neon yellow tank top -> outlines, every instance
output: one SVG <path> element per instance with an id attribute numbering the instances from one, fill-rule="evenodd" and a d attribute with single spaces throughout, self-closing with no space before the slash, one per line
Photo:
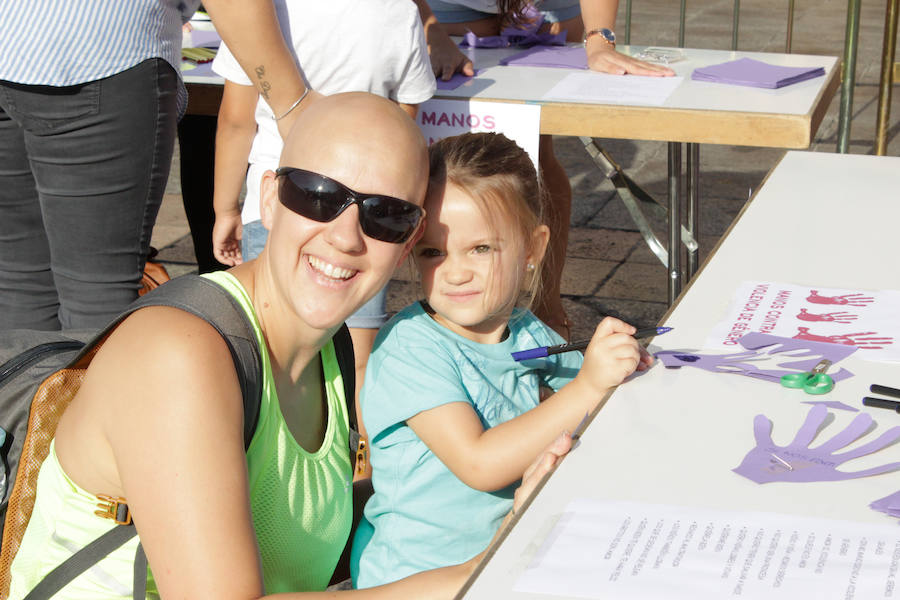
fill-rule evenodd
<path id="1" fill-rule="evenodd" d="M 253 323 L 263 362 L 263 387 L 258 425 L 247 453 L 251 508 L 262 561 L 266 593 L 324 590 L 327 585 L 350 533 L 352 514 L 352 476 L 348 446 L 348 419 L 340 373 L 332 342 L 320 351 L 327 397 L 328 420 L 323 443 L 315 453 L 307 452 L 294 440 L 282 416 L 265 342 L 249 297 L 236 278 L 225 272 L 204 275 L 234 295 Z M 97 498 L 77 486 L 62 472 L 53 444 L 39 474 L 36 503 L 17 556 L 12 565 L 11 599 L 21 598 L 48 573 L 70 555 L 115 525 L 109 520 L 94 516 Z M 80 600 L 103 598 L 127 600 L 131 598 L 132 564 L 137 542 L 135 538 L 70 583 L 54 598 Z M 148 581 L 148 598 L 158 598 L 151 577 Z"/>

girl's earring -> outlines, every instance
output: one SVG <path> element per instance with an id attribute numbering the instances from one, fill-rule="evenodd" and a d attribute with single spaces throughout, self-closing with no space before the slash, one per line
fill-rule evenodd
<path id="1" fill-rule="evenodd" d="M 526 270 L 530 272 L 535 270 L 535 265 L 532 263 L 527 263 L 526 266 Z"/>

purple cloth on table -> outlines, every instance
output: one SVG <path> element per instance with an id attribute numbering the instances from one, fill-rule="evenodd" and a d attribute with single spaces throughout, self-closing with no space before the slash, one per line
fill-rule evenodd
<path id="1" fill-rule="evenodd" d="M 204 30 L 194 29 L 190 32 L 192 47 L 218 48 L 221 42 L 221 38 L 218 32 Z"/>
<path id="2" fill-rule="evenodd" d="M 582 46 L 572 46 L 570 47 L 534 47 L 524 51 L 500 60 L 500 64 L 511 66 L 524 66 L 547 67 L 580 69 L 584 70 L 588 68 L 585 50 Z"/>
<path id="3" fill-rule="evenodd" d="M 437 78 L 436 82 L 438 90 L 452 90 L 457 88 L 479 74 L 482 70 L 476 70 L 473 76 L 467 76 L 460 73 L 456 73 L 447 81 Z"/>
<path id="4" fill-rule="evenodd" d="M 695 69 L 691 76 L 692 80 L 774 89 L 779 88 L 812 78 L 823 76 L 825 72 L 823 67 L 790 67 L 773 65 L 749 58 L 742 58 L 737 60 Z"/>
<path id="5" fill-rule="evenodd" d="M 520 23 L 516 26 L 508 26 L 501 31 L 500 35 L 479 37 L 470 31 L 465 34 L 460 44 L 461 47 L 496 48 L 514 46 L 529 47 L 537 45 L 565 45 L 567 34 L 565 30 L 557 34 L 545 33 L 537 33 L 544 21 L 543 15 L 529 2 L 523 10 Z"/>

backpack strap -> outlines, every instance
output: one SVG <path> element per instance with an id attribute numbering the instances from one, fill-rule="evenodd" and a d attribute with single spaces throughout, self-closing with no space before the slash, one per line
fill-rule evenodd
<path id="1" fill-rule="evenodd" d="M 262 388 L 262 363 L 254 330 L 243 309 L 230 293 L 212 281 L 195 275 L 188 275 L 176 278 L 140 297 L 86 344 L 71 363 L 76 365 L 88 359 L 122 321 L 137 310 L 150 306 L 167 306 L 181 309 L 207 321 L 224 339 L 232 356 L 241 389 L 244 407 L 244 446 L 249 447 L 259 416 Z M 47 600 L 82 573 L 137 535 L 136 527 L 132 524 L 114 527 L 71 556 L 52 571 L 27 595 L 25 600 Z M 138 544 L 134 563 L 133 598 L 143 600 L 146 588 L 147 560 L 141 544 Z M 352 365 L 352 345 L 350 349 Z"/>
<path id="2" fill-rule="evenodd" d="M 115 527 L 94 540 L 62 563 L 49 573 L 25 596 L 24 600 L 48 600 L 74 579 L 113 551 L 120 547 L 137 534 L 134 523 Z M 146 588 L 146 562 L 144 562 L 143 579 Z M 135 594 L 134 598 L 143 600 L 143 596 Z M 137 577 L 137 568 L 135 568 L 135 577 Z"/>
<path id="3" fill-rule="evenodd" d="M 356 388 L 355 377 L 355 359 L 351 336 L 347 326 L 344 322 L 333 337 L 333 343 L 337 360 L 342 377 L 350 431 L 358 431 L 355 407 L 355 392 Z M 356 452 L 355 444 L 351 444 L 351 451 Z"/>
<path id="4" fill-rule="evenodd" d="M 231 352 L 244 400 L 244 442 L 247 449 L 252 438 L 259 415 L 262 387 L 262 363 L 255 333 L 242 308 L 228 292 L 212 281 L 195 275 L 186 275 L 171 280 L 142 296 L 98 334 L 74 359 L 73 365 L 87 358 L 125 318 L 137 310 L 149 306 L 167 306 L 184 310 L 209 322 L 225 340 Z M 74 554 L 52 571 L 26 596 L 24 600 L 47 600 L 82 573 L 137 535 L 136 527 L 132 524 L 114 527 Z M 351 431 L 356 431 L 355 394 L 355 361 L 351 337 L 346 324 L 342 324 L 333 339 L 336 356 L 343 380 L 345 399 Z M 146 592 L 147 558 L 139 542 L 134 561 L 133 598 L 143 600 Z M 351 443 L 351 461 L 356 445 Z"/>
<path id="5" fill-rule="evenodd" d="M 77 364 L 91 354 L 102 341 L 126 318 L 137 310 L 150 306 L 166 306 L 181 309 L 206 321 L 216 329 L 226 342 L 232 357 L 240 385 L 244 404 L 244 443 L 247 448 L 255 430 L 259 414 L 262 389 L 262 362 L 254 330 L 243 309 L 231 294 L 213 281 L 196 275 L 185 275 L 171 280 L 140 297 L 100 332 L 95 339 L 88 343 L 72 363 Z"/>

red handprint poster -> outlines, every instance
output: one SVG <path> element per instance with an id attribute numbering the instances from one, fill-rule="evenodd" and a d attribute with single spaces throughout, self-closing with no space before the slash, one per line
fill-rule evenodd
<path id="1" fill-rule="evenodd" d="M 707 341 L 708 347 L 735 347 L 742 335 L 751 332 L 760 332 L 786 337 L 855 346 L 860 350 L 855 356 L 880 361 L 900 361 L 900 291 L 828 288 L 820 286 L 805 286 L 785 283 L 749 281 L 740 285 L 725 316 L 713 329 Z"/>

